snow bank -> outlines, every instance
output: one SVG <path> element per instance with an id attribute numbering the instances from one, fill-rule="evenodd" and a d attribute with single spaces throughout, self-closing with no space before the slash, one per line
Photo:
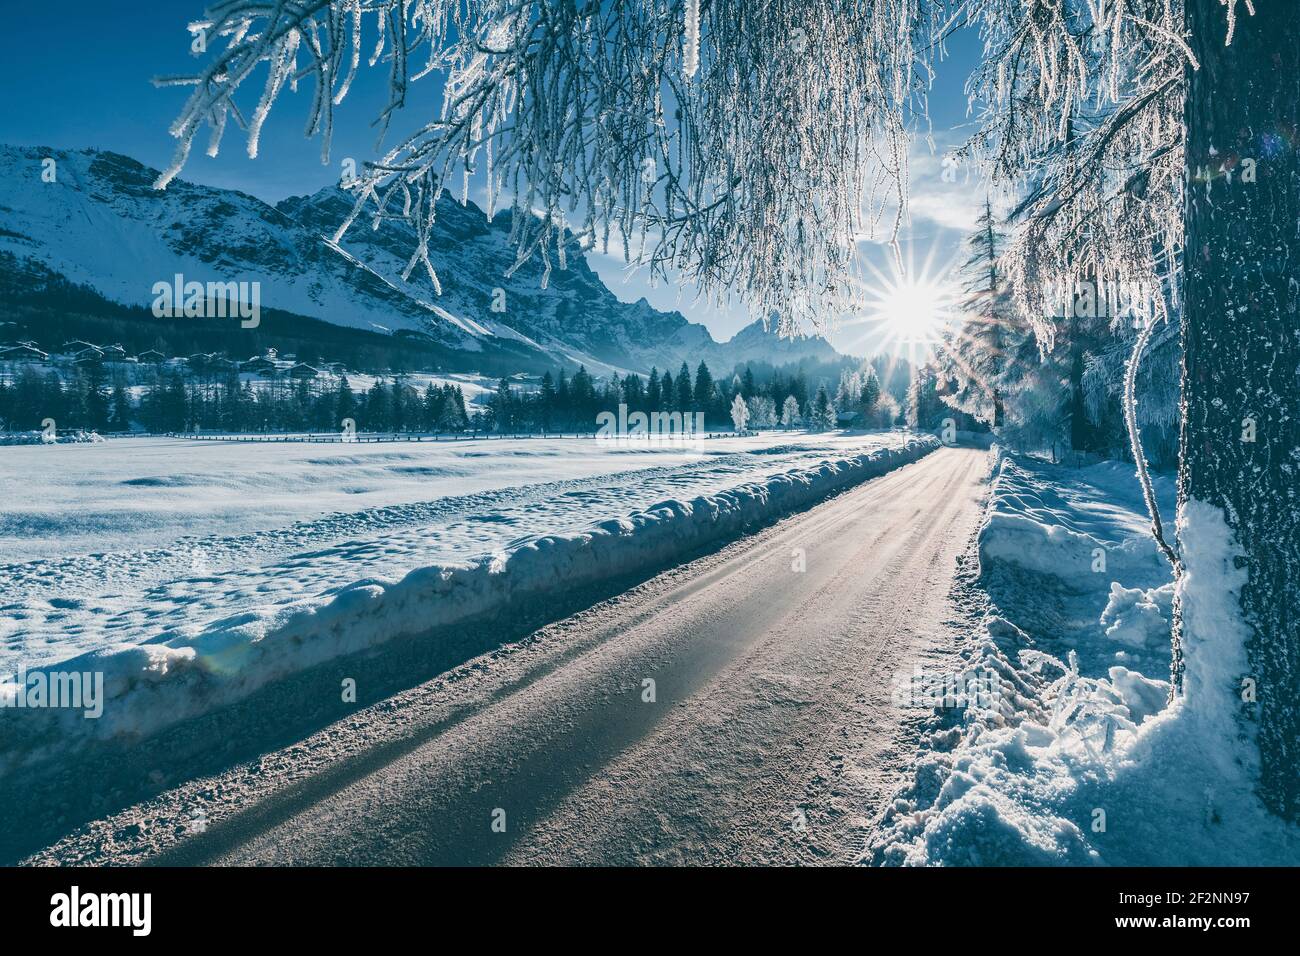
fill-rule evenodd
<path id="1" fill-rule="evenodd" d="M 96 432 L 78 429 L 72 431 L 49 433 L 42 431 L 0 432 L 0 446 L 17 445 L 83 444 L 88 443 L 100 443 L 106 440 Z"/>
<path id="2" fill-rule="evenodd" d="M 1245 578 L 1231 558 L 1235 552 L 1222 515 L 1193 501 L 1178 518 L 1186 572 L 1180 584 L 1188 653 L 1185 694 L 1168 703 L 1169 630 L 1174 585 L 1152 579 L 1160 565 L 1146 563 L 1150 548 L 1134 539 L 1143 525 L 1140 493 L 1117 482 L 1114 464 L 1071 470 L 1008 458 L 1000 463 L 979 545 L 978 587 L 986 599 L 981 621 L 962 653 L 966 666 L 998 674 L 1002 692 L 957 711 L 937 711 L 926 726 L 910 781 L 885 809 L 864 861 L 889 865 L 1295 865 L 1300 862 L 1300 831 L 1267 814 L 1253 792 L 1252 748 L 1237 728 L 1235 688 L 1246 666 L 1235 597 Z M 1098 573 L 1089 561 L 1095 547 L 1118 559 Z M 1117 570 L 1137 587 L 1112 579 Z"/>
<path id="3" fill-rule="evenodd" d="M 1088 593 L 1096 587 L 1097 575 L 1138 573 L 1149 574 L 1164 567 L 1154 540 L 1147 536 L 1133 533 L 1124 525 L 1077 513 L 1070 498 L 1035 477 L 1011 459 L 999 458 L 989 510 L 979 537 L 980 563 L 1011 565 L 1032 574 L 1054 577 L 1059 586 Z"/>
<path id="4" fill-rule="evenodd" d="M 1136 648 L 1151 648 L 1168 645 L 1173 621 L 1172 607 L 1174 588 L 1172 584 L 1150 589 L 1126 588 L 1118 582 L 1111 582 L 1109 600 L 1101 615 L 1100 622 L 1105 629 L 1106 637 L 1121 644 Z"/>
<path id="5" fill-rule="evenodd" d="M 911 436 L 893 446 L 847 455 L 691 499 L 670 499 L 622 518 L 603 521 L 577 534 L 538 536 L 463 566 L 422 566 L 394 580 L 377 577 L 344 583 L 328 592 L 292 604 L 248 609 L 188 633 L 151 643 L 107 646 L 46 669 L 50 671 L 103 673 L 105 698 L 100 719 L 84 719 L 78 710 L 0 710 L 6 732 L 0 766 L 47 758 L 97 740 L 144 737 L 174 723 L 238 701 L 271 682 L 314 665 L 402 637 L 468 624 L 554 593 L 629 574 L 648 573 L 675 563 L 685 554 L 730 539 L 745 530 L 808 507 L 831 494 L 915 460 L 940 446 L 932 436 Z M 17 688 L 0 684 L 0 695 L 13 698 Z"/>

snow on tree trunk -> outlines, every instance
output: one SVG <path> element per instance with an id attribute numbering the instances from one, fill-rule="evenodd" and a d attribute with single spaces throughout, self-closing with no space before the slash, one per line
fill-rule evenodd
<path id="1" fill-rule="evenodd" d="M 1234 35 L 1225 47 L 1224 9 L 1219 0 L 1186 0 L 1187 19 L 1200 69 L 1189 72 L 1186 106 L 1188 183 L 1186 214 L 1182 456 L 1179 477 L 1179 535 L 1189 564 L 1176 611 L 1173 678 L 1194 713 L 1230 697 L 1236 726 L 1215 726 L 1231 738 L 1253 737 L 1258 747 L 1258 790 L 1268 808 L 1290 820 L 1300 819 L 1300 521 L 1300 401 L 1300 314 L 1300 235 L 1300 170 L 1293 137 L 1300 126 L 1300 22 L 1292 0 L 1256 0 L 1254 18 L 1238 7 Z M 1227 592 L 1236 623 L 1203 611 L 1235 571 L 1243 579 Z M 1247 673 L 1226 673 L 1224 640 L 1239 632 Z M 1226 530 L 1216 555 L 1195 554 L 1218 520 Z M 1205 675 L 1213 675 L 1212 689 L 1197 686 Z"/>

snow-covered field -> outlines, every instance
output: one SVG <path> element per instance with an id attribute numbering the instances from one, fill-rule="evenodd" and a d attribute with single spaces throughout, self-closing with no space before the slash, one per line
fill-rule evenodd
<path id="1" fill-rule="evenodd" d="M 1251 789 L 1252 743 L 1233 738 L 1230 700 L 1246 665 L 1230 658 L 1228 638 L 1212 607 L 1184 606 L 1188 641 L 1207 633 L 1222 644 L 1189 656 L 1184 696 L 1169 705 L 1170 629 L 1174 591 L 1169 567 L 1156 550 L 1132 466 L 1110 461 L 1077 470 L 1009 456 L 997 465 L 989 510 L 978 541 L 980 567 L 968 593 L 980 618 L 963 655 L 969 672 L 989 677 L 996 690 L 962 708 L 941 706 L 929 720 L 911 783 L 888 808 L 867 858 L 876 863 L 914 865 L 1300 865 L 1300 832 L 1266 813 Z M 1199 541 L 1190 528 L 1179 527 L 1188 573 L 1225 579 L 1196 584 L 1210 602 L 1230 599 L 1230 561 L 1214 541 Z M 1155 480 L 1167 528 L 1172 523 L 1174 490 L 1171 478 Z"/>
<path id="2" fill-rule="evenodd" d="M 8 559 L 0 618 L 0 675 L 47 667 L 105 673 L 109 704 L 101 720 L 75 720 L 75 733 L 89 737 L 143 731 L 230 700 L 284 673 L 388 640 L 479 614 L 521 595 L 649 569 L 746 526 L 810 504 L 822 495 L 921 455 L 937 442 L 899 432 L 849 436 L 774 435 L 664 443 L 538 439 L 356 445 L 268 444 L 141 438 L 82 445 L 16 446 L 0 450 L 0 545 Z"/>
<path id="3" fill-rule="evenodd" d="M 131 574 L 155 574 L 154 555 L 141 560 L 137 552 L 182 544 L 188 569 L 189 551 L 200 548 L 211 570 L 220 570 L 222 539 L 238 539 L 239 559 L 251 558 L 249 534 L 317 545 L 336 537 L 392 527 L 398 521 L 434 523 L 449 500 L 468 499 L 468 508 L 489 508 L 496 499 L 481 497 L 507 489 L 562 483 L 579 489 L 614 474 L 685 466 L 695 476 L 761 464 L 774 466 L 846 445 L 814 436 L 798 436 L 793 445 L 788 438 L 728 439 L 710 445 L 671 443 L 622 447 L 586 439 L 546 439 L 371 443 L 233 442 L 162 438 L 117 438 L 93 445 L 11 447 L 0 450 L 0 490 L 5 506 L 0 522 L 0 551 L 6 563 L 39 562 L 16 572 L 23 576 L 67 567 L 67 559 L 101 553 L 99 576 L 120 560 L 147 566 L 130 568 Z M 440 502 L 440 510 L 393 513 L 392 508 Z M 49 582 L 60 587 L 80 582 L 61 573 Z M 614 483 L 625 491 L 638 484 L 625 476 Z M 531 530 L 548 530 L 539 519 L 526 525 Z M 269 542 L 253 544 L 259 555 Z"/>

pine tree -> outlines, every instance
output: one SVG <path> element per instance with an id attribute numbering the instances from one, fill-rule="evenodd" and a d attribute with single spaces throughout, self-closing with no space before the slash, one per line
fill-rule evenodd
<path id="1" fill-rule="evenodd" d="M 936 358 L 938 375 L 951 384 L 942 398 L 950 406 L 989 423 L 995 430 L 1003 425 L 1007 395 L 1027 369 L 1018 364 L 1024 344 L 1033 340 L 1033 331 L 1017 314 L 998 264 L 1003 244 L 990 199 L 986 198 L 972 233 L 965 239 L 965 257 L 960 269 L 960 288 L 956 307 L 962 323 L 944 337 Z"/>
<path id="2" fill-rule="evenodd" d="M 810 419 L 813 430 L 822 431 L 833 429 L 836 425 L 836 411 L 824 385 L 820 385 L 812 404 Z"/>
<path id="3" fill-rule="evenodd" d="M 446 416 L 449 399 L 446 388 L 441 385 L 430 383 L 426 390 L 423 413 L 424 428 L 431 432 L 439 432 L 444 431 L 443 423 Z"/>
<path id="4" fill-rule="evenodd" d="M 623 395 L 624 400 L 631 411 L 644 411 L 646 404 L 645 387 L 641 377 L 630 372 L 622 383 Z"/>
<path id="5" fill-rule="evenodd" d="M 333 421 L 329 426 L 331 430 L 345 428 L 344 422 L 349 420 L 356 421 L 358 417 L 357 404 L 356 399 L 346 375 L 340 378 L 335 400 Z"/>
<path id="6" fill-rule="evenodd" d="M 574 420 L 585 432 L 593 429 L 597 403 L 594 380 L 583 364 L 573 376 L 571 387 L 571 395 L 573 408 Z"/>
<path id="7" fill-rule="evenodd" d="M 409 390 L 404 378 L 400 377 L 393 381 L 390 387 L 390 411 L 389 428 L 395 432 L 407 431 L 409 415 Z"/>
<path id="8" fill-rule="evenodd" d="M 656 367 L 652 367 L 646 388 L 646 410 L 651 412 L 660 411 L 662 407 L 662 396 L 660 378 Z"/>
<path id="9" fill-rule="evenodd" d="M 85 425 L 91 429 L 98 431 L 106 431 L 110 420 L 110 396 L 106 387 L 103 367 L 93 363 L 87 370 L 85 382 L 85 397 L 84 402 L 86 418 Z"/>
<path id="10" fill-rule="evenodd" d="M 463 430 L 470 425 L 465 405 L 463 391 L 459 386 L 453 386 L 449 384 L 444 389 L 440 416 L 437 427 L 441 431 L 447 431 L 454 432 Z"/>
<path id="11" fill-rule="evenodd" d="M 552 419 L 555 410 L 556 394 L 554 384 L 551 374 L 548 370 L 543 376 L 540 387 L 538 399 L 540 406 L 540 423 L 543 431 L 550 431 Z"/>
<path id="12" fill-rule="evenodd" d="M 751 366 L 747 364 L 740 382 L 740 394 L 746 399 L 752 397 L 757 391 L 754 374 Z"/>
<path id="13" fill-rule="evenodd" d="M 711 374 L 705 362 L 701 360 L 696 372 L 694 387 L 694 406 L 697 411 L 708 411 L 713 400 L 714 387 Z"/>
<path id="14" fill-rule="evenodd" d="M 795 397 L 799 404 L 800 408 L 806 409 L 809 403 L 809 390 L 807 376 L 803 368 L 800 367 L 792 385 L 791 394 Z"/>
<path id="15" fill-rule="evenodd" d="M 691 374 L 687 363 L 683 361 L 680 368 L 676 384 L 677 392 L 676 404 L 678 409 L 684 413 L 692 410 L 694 393 L 692 385 Z"/>
<path id="16" fill-rule="evenodd" d="M 555 400 L 558 418 L 558 427 L 564 427 L 573 425 L 573 411 L 571 391 L 565 371 L 561 367 L 556 386 L 556 396 Z"/>
<path id="17" fill-rule="evenodd" d="M 514 397 L 508 381 L 504 376 L 499 381 L 491 403 L 494 417 L 494 426 L 498 432 L 508 432 L 513 430 L 516 424 L 514 408 Z"/>
<path id="18" fill-rule="evenodd" d="M 111 419 L 113 431 L 125 432 L 130 430 L 132 414 L 132 409 L 129 397 L 124 386 L 120 382 L 114 386 L 111 401 Z"/>
<path id="19" fill-rule="evenodd" d="M 367 394 L 365 426 L 367 430 L 379 432 L 387 432 L 391 426 L 390 393 L 385 383 L 382 379 L 375 382 Z"/>
<path id="20" fill-rule="evenodd" d="M 463 389 L 459 386 L 452 387 L 449 384 L 448 389 L 450 401 L 449 404 L 456 415 L 461 427 L 464 427 L 468 422 L 468 416 Z"/>
<path id="21" fill-rule="evenodd" d="M 859 404 L 864 424 L 870 422 L 880 400 L 881 392 L 879 380 L 875 368 L 868 364 L 862 373 L 862 385 Z"/>

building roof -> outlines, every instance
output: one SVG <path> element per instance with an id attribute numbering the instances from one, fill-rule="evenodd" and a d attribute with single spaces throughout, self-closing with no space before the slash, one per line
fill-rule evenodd
<path id="1" fill-rule="evenodd" d="M 18 358 L 32 358 L 43 360 L 48 358 L 47 353 L 25 343 L 11 346 L 0 346 L 0 359 L 10 360 Z"/>

